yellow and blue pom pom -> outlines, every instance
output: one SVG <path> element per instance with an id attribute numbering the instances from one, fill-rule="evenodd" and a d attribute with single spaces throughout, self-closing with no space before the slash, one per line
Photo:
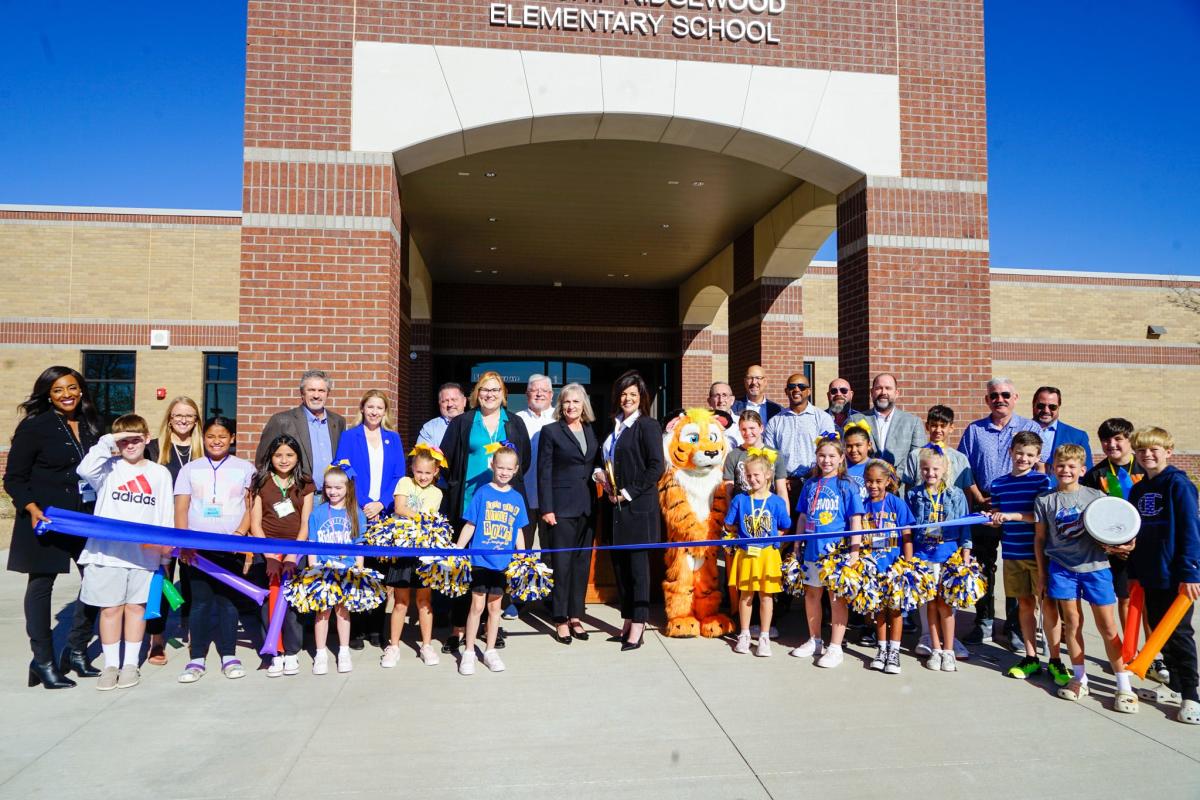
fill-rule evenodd
<path id="1" fill-rule="evenodd" d="M 370 568 L 352 566 L 341 571 L 341 591 L 344 604 L 349 612 L 370 611 L 383 603 L 385 596 L 382 574 Z"/>
<path id="2" fill-rule="evenodd" d="M 820 558 L 818 576 L 822 583 L 834 597 L 846 601 L 854 611 L 864 614 L 872 613 L 882 605 L 882 595 L 874 560 L 862 554 L 851 565 L 849 551 L 835 551 Z"/>
<path id="3" fill-rule="evenodd" d="M 448 555 L 446 556 L 424 556 L 420 558 L 421 564 L 416 568 L 416 572 L 426 587 L 451 597 L 458 597 L 466 594 L 470 590 L 471 572 L 471 562 L 467 556 Z"/>
<path id="4" fill-rule="evenodd" d="M 802 566 L 795 556 L 791 555 L 781 564 L 782 574 L 782 583 L 784 592 L 793 597 L 801 597 L 804 593 L 804 575 Z"/>
<path id="5" fill-rule="evenodd" d="M 392 547 L 398 546 L 397 539 L 398 529 L 407 519 L 394 516 L 390 516 L 378 520 L 370 525 L 363 533 L 363 543 L 372 546 Z M 397 557 L 389 556 L 381 556 L 377 559 L 382 562 L 394 562 Z"/>
<path id="6" fill-rule="evenodd" d="M 509 592 L 513 598 L 525 602 L 544 599 L 549 596 L 554 584 L 552 569 L 533 554 L 520 554 L 513 557 L 505 572 Z"/>
<path id="7" fill-rule="evenodd" d="M 984 595 L 988 584 L 977 561 L 972 560 L 969 565 L 964 563 L 963 550 L 959 549 L 944 563 L 940 584 L 940 592 L 943 599 L 952 607 L 958 610 L 970 610 Z"/>
<path id="8" fill-rule="evenodd" d="M 910 558 L 899 557 L 895 560 L 890 568 L 881 578 L 881 590 L 883 594 L 883 603 L 888 608 L 907 613 L 933 600 L 937 594 L 937 587 L 932 570 L 926 562 L 916 557 Z"/>

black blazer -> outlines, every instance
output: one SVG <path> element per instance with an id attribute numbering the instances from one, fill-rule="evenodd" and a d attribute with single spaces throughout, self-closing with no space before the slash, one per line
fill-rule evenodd
<path id="1" fill-rule="evenodd" d="M 65 422 L 52 410 L 21 420 L 14 434 L 3 481 L 16 509 L 8 567 L 12 571 L 24 573 L 64 573 L 70 570 L 70 561 L 78 557 L 85 542 L 84 538 L 52 533 L 38 536 L 33 529 L 31 517 L 24 507 L 33 502 L 44 512 L 50 506 L 87 513 L 94 512 L 94 504 L 82 501 L 76 468 L 81 461 L 80 452 L 85 453 L 99 440 L 80 419 L 80 441 L 76 441 Z"/>
<path id="2" fill-rule="evenodd" d="M 634 422 L 633 426 L 622 434 L 617 443 L 613 457 L 617 491 L 625 490 L 632 499 L 611 506 L 612 544 L 642 544 L 661 541 L 661 517 L 658 499 L 657 484 L 665 468 L 662 429 L 654 419 L 642 414 Z M 596 463 L 604 470 L 603 452 L 599 452 Z"/>
<path id="3" fill-rule="evenodd" d="M 303 473 L 313 476 L 313 452 L 307 416 L 304 406 L 299 406 L 276 414 L 271 417 L 262 431 L 257 447 L 254 461 L 255 465 L 260 464 L 271 442 L 281 434 L 292 435 L 299 443 L 303 451 L 301 455 L 301 465 Z M 327 409 L 326 414 L 331 446 L 331 457 L 337 453 L 340 438 L 347 426 L 345 418 Z"/>
<path id="4" fill-rule="evenodd" d="M 585 438 L 586 450 L 580 448 L 578 440 L 565 421 L 560 420 L 544 425 L 540 432 L 537 481 L 540 514 L 553 513 L 560 518 L 586 517 L 591 515 L 594 509 L 595 494 L 591 485 L 592 473 L 597 458 L 598 444 L 592 426 L 584 422 L 582 429 Z"/>
<path id="5" fill-rule="evenodd" d="M 446 481 L 446 489 L 443 493 L 442 513 L 459 529 L 463 522 L 463 502 L 465 487 L 464 477 L 469 454 L 470 431 L 479 412 L 478 408 L 467 411 L 452 419 L 443 437 L 440 448 L 447 460 L 448 468 L 443 471 Z M 511 441 L 516 447 L 520 461 L 517 473 L 510 484 L 524 499 L 527 510 L 530 506 L 525 493 L 524 481 L 525 469 L 531 458 L 531 448 L 527 430 L 523 421 L 514 413 L 506 411 L 508 418 L 501 438 Z"/>

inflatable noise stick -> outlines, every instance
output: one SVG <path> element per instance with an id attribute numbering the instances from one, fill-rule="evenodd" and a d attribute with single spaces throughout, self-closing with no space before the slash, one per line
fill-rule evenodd
<path id="1" fill-rule="evenodd" d="M 272 581 L 269 592 L 269 625 L 264 637 L 264 642 L 260 650 L 260 654 L 273 656 L 283 651 L 281 635 L 287 604 L 283 588 L 279 581 Z"/>
<path id="2" fill-rule="evenodd" d="M 1136 656 L 1142 628 L 1142 619 L 1144 612 L 1144 591 L 1139 582 L 1130 581 L 1130 591 L 1129 606 L 1126 617 L 1126 621 L 1122 643 L 1123 648 L 1122 657 L 1126 664 L 1132 662 Z"/>
<path id="3" fill-rule="evenodd" d="M 184 604 L 184 598 L 172 581 L 164 579 L 162 590 L 163 594 L 172 610 L 177 610 Z"/>
<path id="4" fill-rule="evenodd" d="M 161 568 L 153 573 L 148 596 L 144 609 L 143 620 L 149 620 L 158 619 L 161 617 L 160 608 L 163 595 L 164 576 Z"/>
<path id="5" fill-rule="evenodd" d="M 1176 598 L 1154 630 L 1150 633 L 1144 646 L 1134 660 L 1127 665 L 1127 670 L 1134 673 L 1140 678 L 1144 678 L 1148 669 L 1193 603 L 1186 595 L 1180 594 Z"/>

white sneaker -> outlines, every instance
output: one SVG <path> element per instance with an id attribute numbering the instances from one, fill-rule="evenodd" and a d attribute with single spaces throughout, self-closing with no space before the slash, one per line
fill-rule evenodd
<path id="1" fill-rule="evenodd" d="M 930 634 L 922 634 L 919 639 L 918 643 L 914 649 L 915 654 L 918 656 L 928 656 L 932 654 L 931 641 Z"/>
<path id="2" fill-rule="evenodd" d="M 882 643 L 878 646 L 876 654 L 867 667 L 872 670 L 883 671 L 887 659 L 887 651 Z"/>
<path id="3" fill-rule="evenodd" d="M 901 674 L 901 668 L 898 649 L 889 649 L 886 654 L 886 661 L 883 670 L 884 674 Z"/>
<path id="4" fill-rule="evenodd" d="M 955 655 L 953 651 L 946 651 L 942 653 L 940 668 L 942 672 L 953 672 L 957 671 Z"/>
<path id="5" fill-rule="evenodd" d="M 940 671 L 941 667 L 943 654 L 942 651 L 932 651 L 925 663 L 926 668 L 932 671 Z M 950 657 L 953 657 L 952 652 Z"/>
<path id="6" fill-rule="evenodd" d="M 299 674 L 299 661 L 297 655 L 285 655 L 283 658 L 283 675 L 288 676 L 293 676 Z"/>
<path id="7" fill-rule="evenodd" d="M 475 674 L 476 658 L 474 651 L 465 651 L 461 656 L 458 668 L 459 675 L 471 675 Z"/>
<path id="8" fill-rule="evenodd" d="M 350 673 L 353 669 L 353 664 L 350 650 L 346 647 L 339 650 L 337 658 L 337 673 Z"/>
<path id="9" fill-rule="evenodd" d="M 789 651 L 789 655 L 799 658 L 805 658 L 820 655 L 824 652 L 823 643 L 818 639 L 811 637 L 798 647 L 793 648 Z"/>
<path id="10" fill-rule="evenodd" d="M 840 665 L 843 661 L 844 657 L 841 645 L 830 644 L 825 650 L 824 654 L 817 660 L 817 666 L 823 668 L 834 668 Z"/>
<path id="11" fill-rule="evenodd" d="M 385 649 L 380 660 L 380 664 L 382 668 L 393 668 L 397 665 L 399 657 L 399 647 L 389 644 Z"/>
<path id="12" fill-rule="evenodd" d="M 750 649 L 751 633 L 748 631 L 741 631 L 737 637 L 735 645 L 733 649 L 735 653 L 741 654 L 745 654 L 749 653 Z"/>
<path id="13" fill-rule="evenodd" d="M 422 645 L 420 649 L 420 657 L 424 665 L 429 666 L 434 666 L 440 664 L 440 658 L 435 648 L 431 645 Z"/>
<path id="14" fill-rule="evenodd" d="M 772 655 L 772 651 L 769 636 L 767 635 L 760 635 L 758 639 L 755 654 L 758 657 L 769 657 Z"/>
<path id="15" fill-rule="evenodd" d="M 483 659 L 484 663 L 491 672 L 501 672 L 505 670 L 505 666 L 499 655 L 497 650 L 493 649 L 485 652 Z"/>
<path id="16" fill-rule="evenodd" d="M 320 649 L 315 653 L 313 662 L 312 671 L 313 675 L 325 675 L 328 671 L 328 665 L 329 653 L 327 649 Z"/>
<path id="17" fill-rule="evenodd" d="M 272 678 L 281 677 L 283 674 L 283 657 L 279 656 L 274 656 L 266 672 L 267 678 Z"/>
<path id="18" fill-rule="evenodd" d="M 956 658 L 962 660 L 966 660 L 970 658 L 970 652 L 966 646 L 959 639 L 955 638 L 953 642 L 953 651 Z"/>

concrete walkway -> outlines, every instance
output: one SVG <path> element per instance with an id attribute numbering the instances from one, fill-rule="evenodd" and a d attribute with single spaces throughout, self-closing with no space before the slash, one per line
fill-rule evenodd
<path id="1" fill-rule="evenodd" d="M 905 651 L 901 676 L 888 676 L 865 670 L 865 649 L 850 646 L 846 663 L 831 672 L 785 655 L 803 627 L 799 606 L 781 622 L 781 642 L 770 659 L 733 655 L 727 642 L 667 639 L 650 632 L 641 650 L 620 654 L 618 645 L 604 641 L 618 620 L 613 608 L 592 606 L 592 639 L 563 647 L 537 622 L 508 622 L 507 672 L 460 677 L 447 656 L 438 667 L 423 667 L 412 652 L 393 671 L 378 668 L 378 650 L 355 652 L 355 672 L 314 677 L 304 654 L 300 676 L 269 680 L 260 672 L 232 682 L 213 669 L 194 686 L 174 682 L 187 657 L 173 649 L 168 667 L 144 667 L 142 683 L 134 689 L 100 693 L 86 680 L 76 689 L 52 692 L 24 687 L 28 653 L 22 614 L 23 575 L 0 572 L 0 797 L 213 798 L 307 797 L 566 798 L 767 798 L 913 796 L 990 798 L 1071 797 L 1169 800 L 1200 797 L 1200 730 L 1170 720 L 1171 709 L 1146 703 L 1135 717 L 1109 711 L 1113 683 L 1091 659 L 1092 695 L 1077 705 L 1056 699 L 1045 678 L 1022 683 L 1000 675 L 1016 658 L 998 647 L 984 646 L 955 674 L 932 673 Z M 56 588 L 55 607 L 67 607 L 79 584 L 65 575 Z M 1086 644 L 1094 655 L 1104 652 L 1093 633 Z"/>

